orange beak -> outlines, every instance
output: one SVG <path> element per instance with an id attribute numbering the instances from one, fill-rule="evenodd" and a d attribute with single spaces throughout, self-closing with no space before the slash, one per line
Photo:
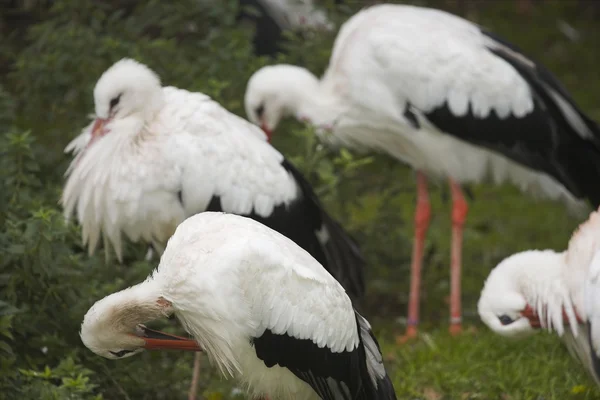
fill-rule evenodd
<path id="1" fill-rule="evenodd" d="M 196 351 L 203 351 L 202 349 L 195 340 L 174 335 L 150 329 L 139 324 L 139 328 L 143 331 L 143 336 L 137 336 L 144 340 L 145 342 L 144 348 L 150 350 L 173 350 Z"/>
<path id="2" fill-rule="evenodd" d="M 521 313 L 521 315 L 529 320 L 531 326 L 535 328 L 541 328 L 541 322 L 537 313 L 531 306 L 527 305 Z M 569 321 L 568 317 L 566 313 L 563 308 L 563 320 L 565 324 L 569 325 Z M 575 315 L 578 323 L 582 324 L 584 322 L 580 316 L 576 312 Z"/>
<path id="3" fill-rule="evenodd" d="M 94 124 L 92 128 L 92 137 L 102 136 L 102 130 L 107 121 L 106 119 L 97 118 L 94 123 Z"/>
<path id="4" fill-rule="evenodd" d="M 109 120 L 105 119 L 97 118 L 94 123 L 92 127 L 91 138 L 86 147 L 86 148 L 92 145 L 96 140 L 100 138 L 106 134 L 104 127 L 108 121 Z"/>
<path id="5" fill-rule="evenodd" d="M 265 132 L 268 141 L 270 144 L 272 136 L 272 132 L 271 130 L 267 128 L 265 123 L 262 123 L 261 125 L 261 129 Z"/>

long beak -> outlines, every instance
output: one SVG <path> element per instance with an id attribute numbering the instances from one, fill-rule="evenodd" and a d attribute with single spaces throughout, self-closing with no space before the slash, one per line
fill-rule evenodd
<path id="1" fill-rule="evenodd" d="M 531 326 L 535 328 L 541 328 L 541 322 L 537 313 L 530 305 L 527 305 L 521 313 L 521 315 L 529 320 Z M 566 313 L 563 308 L 562 316 L 563 322 L 567 325 L 571 324 L 570 323 L 569 319 Z M 576 319 L 578 323 L 582 324 L 585 321 L 575 312 Z"/>
<path id="2" fill-rule="evenodd" d="M 272 131 L 269 129 L 267 127 L 265 123 L 262 123 L 261 126 L 261 128 L 265 133 L 267 137 L 267 140 L 270 144 L 272 136 Z"/>
<path id="3" fill-rule="evenodd" d="M 196 351 L 203 351 L 202 349 L 195 340 L 174 335 L 151 329 L 141 325 L 138 325 L 141 331 L 141 335 L 136 335 L 145 341 L 144 348 L 150 350 L 173 350 Z"/>

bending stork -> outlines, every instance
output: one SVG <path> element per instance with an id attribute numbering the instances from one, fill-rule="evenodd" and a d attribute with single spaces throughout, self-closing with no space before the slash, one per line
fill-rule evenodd
<path id="1" fill-rule="evenodd" d="M 383 4 L 364 9 L 348 20 L 341 28 L 335 42 L 328 68 L 320 80 L 305 69 L 290 65 L 267 66 L 257 71 L 249 80 L 245 97 L 247 116 L 270 136 L 283 116 L 292 115 L 317 127 L 317 134 L 332 145 L 387 153 L 417 170 L 417 199 L 406 339 L 417 335 L 420 284 L 424 242 L 430 219 L 427 177 L 448 179 L 453 200 L 452 218 L 450 332 L 459 332 L 461 327 L 461 309 L 460 286 L 463 228 L 469 208 L 459 184 L 487 180 L 497 184 L 507 181 L 532 194 L 563 201 L 574 209 L 588 209 L 588 199 L 596 208 L 600 202 L 600 128 L 581 111 L 558 81 L 542 66 L 533 61 L 515 47 L 475 24 L 443 11 L 413 6 Z"/>
<path id="2" fill-rule="evenodd" d="M 599 386 L 600 384 L 600 212 L 596 211 L 574 233 L 565 251 L 557 252 L 550 250 L 531 250 L 512 255 L 500 263 L 490 274 L 482 291 L 478 306 L 478 312 L 483 322 L 496 333 L 505 336 L 525 336 L 543 328 L 556 331 L 566 344 L 571 354 L 583 364 Z"/>
<path id="3" fill-rule="evenodd" d="M 268 396 L 273 399 L 323 400 L 396 400 L 392 384 L 386 373 L 378 343 L 367 321 L 353 309 L 351 301 L 342 287 L 312 256 L 286 237 L 251 219 L 229 214 L 206 212 L 194 216 L 181 223 L 168 243 L 157 270 L 145 282 L 108 296 L 94 304 L 84 318 L 80 333 L 83 343 L 96 354 L 111 359 L 127 357 L 146 349 L 205 350 L 224 376 L 231 376 L 241 380 L 254 396 Z M 186 339 L 151 330 L 140 324 L 171 314 L 175 315 L 195 340 Z"/>

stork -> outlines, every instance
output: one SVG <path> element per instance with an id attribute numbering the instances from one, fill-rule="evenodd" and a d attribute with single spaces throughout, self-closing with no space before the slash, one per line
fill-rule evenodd
<path id="1" fill-rule="evenodd" d="M 461 331 L 461 278 L 462 234 L 469 207 L 459 184 L 489 181 L 498 184 L 507 181 L 533 195 L 563 201 L 575 212 L 589 211 L 588 199 L 596 208 L 600 202 L 600 127 L 582 112 L 559 82 L 541 65 L 535 62 L 514 46 L 481 27 L 459 17 L 439 10 L 405 5 L 381 4 L 364 9 L 349 19 L 341 28 L 335 41 L 328 67 L 321 80 L 302 67 L 290 65 L 266 66 L 255 72 L 247 84 L 245 107 L 250 120 L 263 128 L 269 137 L 282 117 L 289 116 L 311 123 L 322 140 L 334 146 L 387 153 L 417 170 L 417 194 L 407 330 L 403 340 L 416 336 L 419 313 L 420 282 L 424 243 L 431 213 L 428 195 L 428 177 L 448 179 L 452 197 L 452 220 L 450 318 L 450 333 Z"/>
<path id="2" fill-rule="evenodd" d="M 592 376 L 597 384 L 600 385 L 600 212 L 595 211 L 573 234 L 565 251 L 559 252 L 551 250 L 530 250 L 515 254 L 502 261 L 490 274 L 486 281 L 478 303 L 478 312 L 483 322 L 496 333 L 510 337 L 520 337 L 529 335 L 542 328 L 556 332 L 564 341 L 571 354 L 581 362 Z"/>
<path id="3" fill-rule="evenodd" d="M 76 154 L 69 167 L 61 200 L 67 219 L 75 213 L 82 228 L 83 241 L 92 255 L 102 237 L 107 252 L 112 245 L 118 258 L 122 261 L 122 235 L 133 241 L 149 243 L 160 254 L 170 236 L 185 218 L 203 211 L 223 211 L 250 217 L 282 233 L 307 251 L 337 279 L 353 298 L 358 299 L 364 292 L 363 257 L 357 244 L 324 209 L 309 184 L 298 170 L 268 143 L 263 132 L 251 123 L 229 112 L 206 95 L 172 87 L 162 87 L 158 76 L 146 66 L 131 59 L 122 59 L 106 70 L 95 86 L 94 93 L 96 118 L 66 148 Z"/>
<path id="4" fill-rule="evenodd" d="M 205 350 L 209 358 L 226 378 L 230 376 L 242 381 L 254 396 L 268 396 L 273 399 L 326 400 L 396 400 L 392 383 L 387 375 L 378 343 L 367 320 L 354 310 L 350 299 L 343 288 L 311 255 L 285 236 L 249 218 L 217 212 L 206 212 L 192 216 L 179 225 L 167 245 L 157 269 L 144 282 L 108 296 L 94 304 L 84 317 L 80 333 L 83 342 L 92 352 L 109 359 L 118 359 L 131 356 L 147 349 Z M 144 323 L 174 314 L 194 339 L 182 338 L 147 328 Z"/>

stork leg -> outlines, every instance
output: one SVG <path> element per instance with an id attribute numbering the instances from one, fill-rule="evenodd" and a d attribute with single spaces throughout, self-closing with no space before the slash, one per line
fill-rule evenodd
<path id="1" fill-rule="evenodd" d="M 188 400 L 196 400 L 197 396 L 197 392 L 198 382 L 200 378 L 201 352 L 196 352 L 194 360 L 194 364 L 193 371 L 192 380 L 190 388 L 188 395 Z"/>
<path id="2" fill-rule="evenodd" d="M 406 334 L 402 337 L 398 338 L 398 343 L 403 343 L 412 338 L 417 337 L 417 328 L 419 317 L 420 287 L 422 262 L 424 250 L 424 243 L 430 220 L 431 210 L 429 199 L 427 183 L 427 177 L 421 172 L 417 170 L 417 198 L 415 216 L 415 228 L 412 257 L 411 270 L 411 277 L 409 298 L 407 327 Z"/>
<path id="3" fill-rule="evenodd" d="M 468 213 L 468 205 L 466 201 L 461 188 L 457 183 L 450 179 L 449 181 L 450 185 L 453 205 L 452 206 L 452 233 L 451 256 L 451 282 L 450 305 L 450 323 L 449 330 L 452 335 L 457 334 L 461 332 L 462 328 L 461 298 L 461 275 L 462 253 L 463 231 L 464 224 Z"/>

